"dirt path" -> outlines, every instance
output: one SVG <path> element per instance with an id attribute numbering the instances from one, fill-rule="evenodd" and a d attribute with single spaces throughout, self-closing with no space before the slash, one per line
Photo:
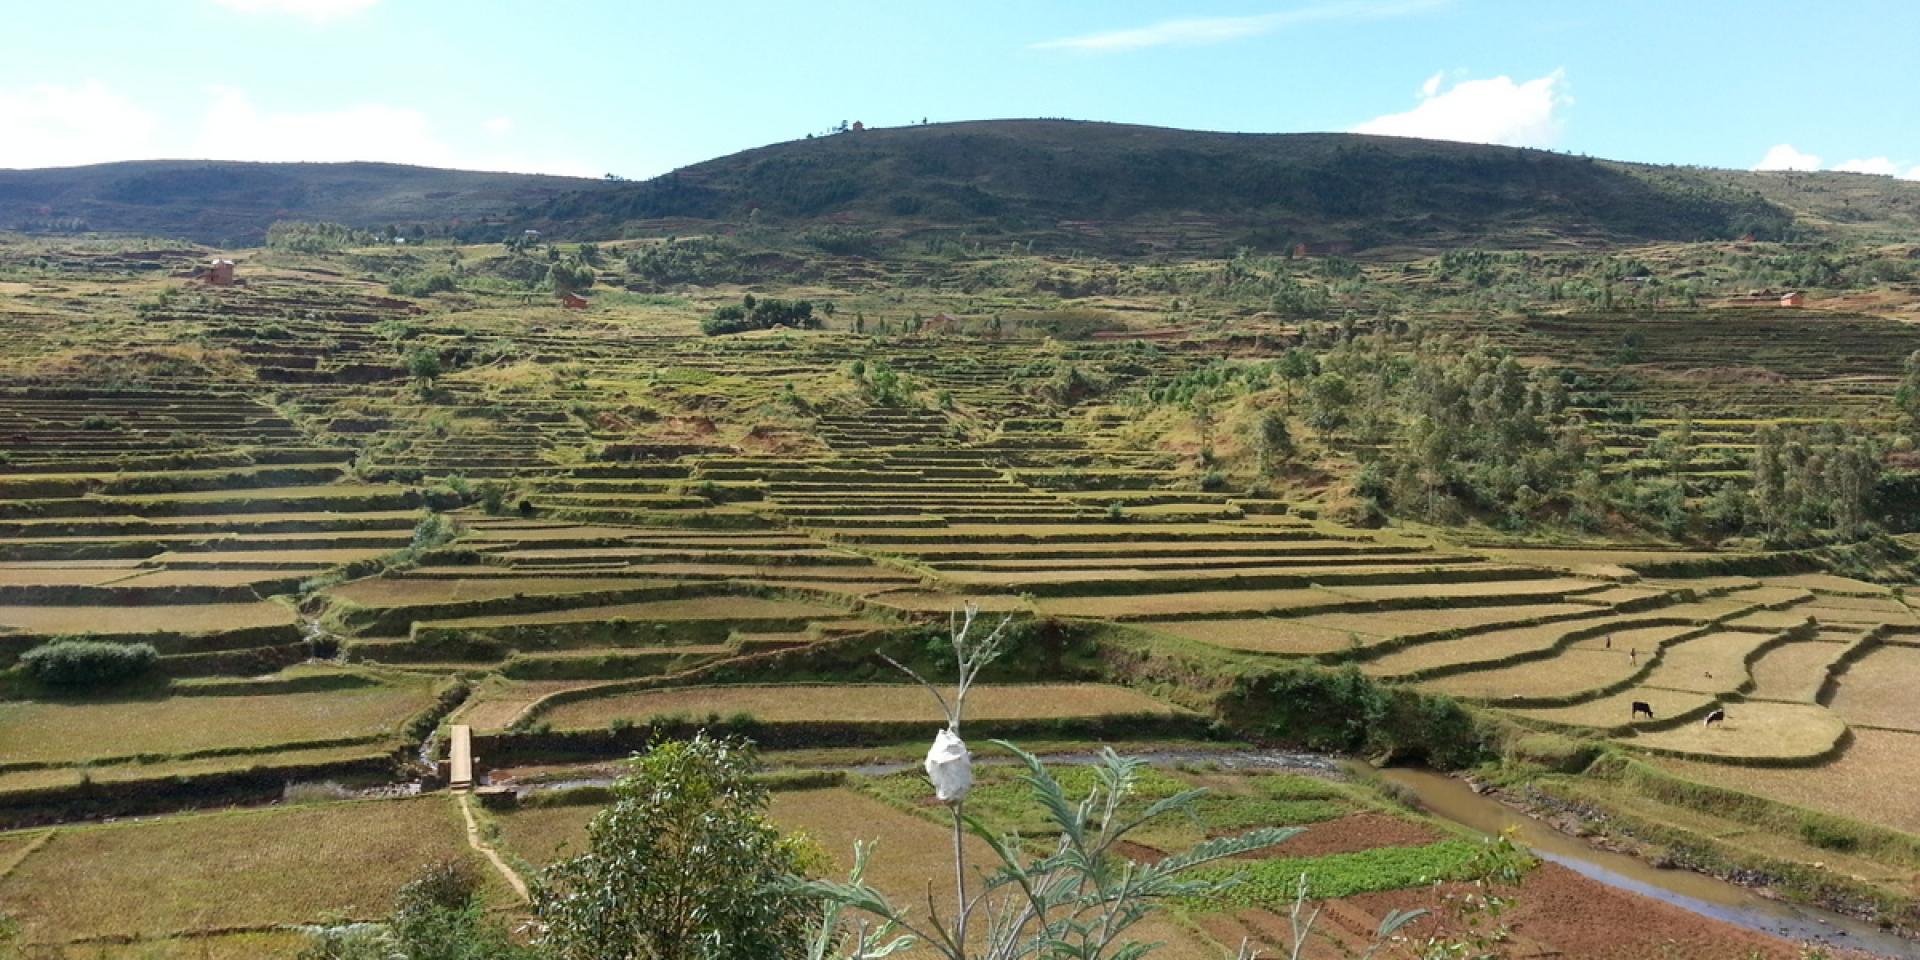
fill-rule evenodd
<path id="1" fill-rule="evenodd" d="M 472 795 L 468 793 L 458 793 L 457 798 L 465 823 L 467 839 L 470 846 L 488 860 L 522 902 L 530 901 L 530 895 L 524 880 L 498 853 L 493 847 L 484 841 L 476 818 L 472 810 Z"/>

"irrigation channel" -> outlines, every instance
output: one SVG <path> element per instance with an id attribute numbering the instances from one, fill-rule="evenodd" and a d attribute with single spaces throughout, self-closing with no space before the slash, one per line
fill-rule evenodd
<path id="1" fill-rule="evenodd" d="M 1412 792 L 1427 813 L 1489 835 L 1514 828 L 1516 840 L 1543 859 L 1554 862 L 1601 883 L 1652 898 L 1736 926 L 1788 939 L 1865 951 L 1892 958 L 1920 958 L 1920 945 L 1889 933 L 1869 923 L 1826 910 L 1769 899 L 1735 884 L 1686 870 L 1657 868 L 1637 858 L 1603 850 L 1554 828 L 1496 800 L 1476 793 L 1466 782 L 1425 770 L 1389 768 L 1377 771 L 1382 778 Z"/>
<path id="2" fill-rule="evenodd" d="M 1410 791 L 1428 814 L 1489 836 L 1513 827 L 1517 841 L 1541 857 L 1606 885 L 1662 901 L 1689 912 L 1792 941 L 1825 944 L 1903 960 L 1920 960 L 1920 944 L 1898 937 L 1864 921 L 1835 912 L 1766 898 L 1745 887 L 1687 870 L 1657 868 L 1637 858 L 1597 848 L 1491 798 L 1480 795 L 1462 781 L 1430 771 L 1386 767 L 1375 772 Z M 1349 762 L 1329 755 L 1268 750 L 1205 751 L 1176 750 L 1129 754 L 1153 765 L 1210 764 L 1221 768 L 1347 777 Z M 919 768 L 919 761 L 896 761 L 851 766 L 847 772 L 859 776 L 883 776 Z M 1048 764 L 1082 765 L 1098 761 L 1098 753 L 1045 755 Z M 579 779 L 529 786 L 533 791 L 612 783 L 607 779 Z M 982 755 L 976 761 L 984 765 L 1011 762 L 1011 758 Z"/>

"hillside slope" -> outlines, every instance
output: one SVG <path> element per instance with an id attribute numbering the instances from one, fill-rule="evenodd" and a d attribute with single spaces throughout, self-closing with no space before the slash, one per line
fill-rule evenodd
<path id="1" fill-rule="evenodd" d="M 1156 250 L 1214 252 L 1231 247 L 1441 245 L 1463 242 L 1543 243 L 1558 240 L 1679 240 L 1783 231 L 1790 214 L 1750 192 L 1695 177 L 1650 179 L 1616 164 L 1534 150 L 1344 134 L 1228 134 L 1099 123 L 1018 119 L 881 129 L 778 144 L 708 161 L 650 181 L 595 194 L 567 196 L 529 211 L 530 219 L 587 230 L 652 219 L 744 221 L 752 210 L 765 222 L 836 222 L 907 232 L 937 227 L 1123 253 Z"/>
<path id="2" fill-rule="evenodd" d="M 422 224 L 444 225 L 489 217 L 568 193 L 587 196 L 609 184 L 582 178 L 448 170 L 383 163 L 249 163 L 214 161 L 154 160 L 32 170 L 0 170 L 0 229 L 142 233 L 230 245 L 258 243 L 275 219 L 330 220 L 358 227 Z"/>
<path id="3" fill-rule="evenodd" d="M 1230 134 L 1075 121 L 1003 120 L 878 129 L 771 145 L 694 165 L 659 178 L 589 195 L 571 195 L 526 211 L 528 222 L 553 228 L 606 233 L 652 220 L 660 231 L 686 230 L 689 221 L 757 222 L 798 227 L 837 223 L 902 235 L 935 231 L 1115 254 L 1154 252 L 1221 253 L 1240 247 L 1278 249 L 1298 243 L 1332 250 L 1464 244 L 1538 246 L 1570 241 L 1663 241 L 1783 235 L 1793 229 L 1796 213 L 1745 173 L 1624 164 L 1528 149 L 1348 134 Z M 1920 209 L 1920 184 L 1885 183 L 1867 185 Z M 1865 220 L 1878 215 L 1884 205 L 1861 204 Z"/>

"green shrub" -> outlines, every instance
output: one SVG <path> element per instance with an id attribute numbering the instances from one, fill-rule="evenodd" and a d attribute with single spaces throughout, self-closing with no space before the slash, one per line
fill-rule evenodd
<path id="1" fill-rule="evenodd" d="M 1800 830 L 1803 839 L 1814 846 L 1824 849 L 1842 853 L 1854 851 L 1860 844 L 1860 836 L 1844 824 L 1816 818 L 1809 818 L 1801 823 Z"/>
<path id="2" fill-rule="evenodd" d="M 126 682 L 148 674 L 157 662 L 158 654 L 154 646 L 146 643 L 128 644 L 91 640 L 57 639 L 27 652 L 20 657 L 20 666 L 34 679 L 51 686 L 81 688 L 104 687 Z"/>
<path id="3" fill-rule="evenodd" d="M 1597 744 L 1562 735 L 1549 733 L 1530 733 L 1517 738 L 1508 746 L 1508 753 L 1513 759 L 1536 764 L 1556 772 L 1575 773 L 1589 766 L 1598 754 L 1599 748 Z"/>

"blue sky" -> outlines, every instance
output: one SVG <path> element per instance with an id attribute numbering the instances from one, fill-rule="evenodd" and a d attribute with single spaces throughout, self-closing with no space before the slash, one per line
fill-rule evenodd
<path id="1" fill-rule="evenodd" d="M 1843 168 L 1920 178 L 1920 3 L 1756 0 L 1613 0 L 1604 4 L 1531 0 L 1223 0 L 1177 3 L 1118 0 L 932 3 L 843 0 L 702 3 L 469 0 L 75 0 L 10 4 L 0 42 L 0 167 L 43 166 L 165 156 L 276 160 L 374 159 L 462 167 L 644 177 L 721 154 L 825 130 L 845 119 L 881 125 L 1003 117 L 1063 117 L 1256 132 L 1356 130 L 1537 146 L 1621 159 L 1737 167 Z"/>

